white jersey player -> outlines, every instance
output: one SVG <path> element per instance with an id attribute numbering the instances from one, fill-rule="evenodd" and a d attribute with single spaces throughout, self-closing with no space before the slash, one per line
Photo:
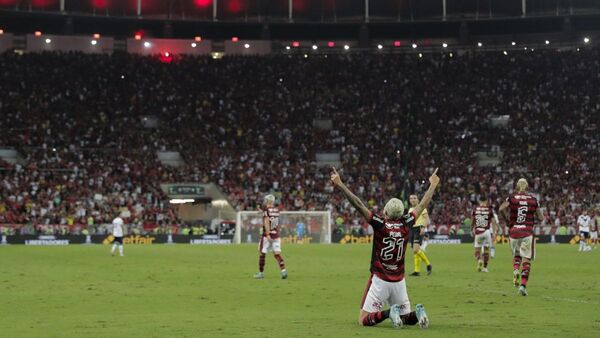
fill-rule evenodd
<path id="1" fill-rule="evenodd" d="M 112 225 L 112 234 L 114 238 L 112 243 L 111 254 L 112 255 L 114 256 L 116 248 L 118 247 L 120 256 L 123 256 L 123 222 L 122 218 L 118 217 L 113 220 Z"/>
<path id="2" fill-rule="evenodd" d="M 588 215 L 587 210 L 584 209 L 582 215 L 578 216 L 577 223 L 579 229 L 580 243 L 579 247 L 579 251 L 589 251 L 591 248 L 587 245 L 586 241 L 590 238 L 590 231 L 591 217 Z"/>

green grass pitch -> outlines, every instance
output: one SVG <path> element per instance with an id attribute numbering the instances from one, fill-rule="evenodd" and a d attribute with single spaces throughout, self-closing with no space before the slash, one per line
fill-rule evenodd
<path id="1" fill-rule="evenodd" d="M 471 245 L 460 245 L 431 245 L 428 250 L 434 269 L 432 276 L 408 277 L 407 283 L 412 305 L 424 302 L 430 318 L 430 329 L 422 330 L 415 326 L 394 330 L 388 320 L 375 327 L 360 327 L 356 323 L 362 292 L 369 275 L 370 245 L 286 245 L 283 252 L 290 276 L 288 280 L 280 280 L 274 257 L 267 256 L 266 277 L 263 281 L 251 278 L 257 269 L 257 245 L 203 246 L 175 245 L 125 246 L 125 257 L 110 257 L 108 246 L 31 247 L 15 245 L 0 247 L 0 337 L 212 337 L 227 336 L 250 337 L 360 337 L 375 336 L 435 337 L 566 336 L 572 337 L 597 336 L 600 328 L 600 250 L 579 254 L 575 245 L 538 245 L 538 259 L 533 263 L 528 297 L 517 296 L 511 281 L 511 264 L 507 245 L 499 246 L 497 256 L 490 264 L 490 274 L 476 273 Z M 407 272 L 413 271 L 412 253 L 407 254 Z"/>

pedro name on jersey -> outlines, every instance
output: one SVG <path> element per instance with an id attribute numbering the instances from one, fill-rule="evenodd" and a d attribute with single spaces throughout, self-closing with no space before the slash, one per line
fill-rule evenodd
<path id="1" fill-rule="evenodd" d="M 280 214 L 278 208 L 269 208 L 263 211 L 263 219 L 269 219 L 269 229 L 266 229 L 264 224 L 263 227 L 263 236 L 266 237 L 267 231 L 272 239 L 279 238 L 279 218 Z"/>
<path id="2" fill-rule="evenodd" d="M 396 282 L 404 280 L 405 262 L 405 253 L 409 238 L 409 234 L 415 223 L 416 218 L 415 214 L 411 212 L 396 220 L 392 220 L 384 218 L 371 212 L 369 219 L 369 223 L 374 229 L 371 265 L 370 271 L 383 280 L 391 282 Z"/>

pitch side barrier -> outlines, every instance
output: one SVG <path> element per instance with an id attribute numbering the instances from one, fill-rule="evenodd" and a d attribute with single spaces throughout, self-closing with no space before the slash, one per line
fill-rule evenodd
<path id="1" fill-rule="evenodd" d="M 95 244 L 100 244 L 107 245 L 111 244 L 114 238 L 112 235 L 11 235 L 2 235 L 0 238 L 0 245 L 5 245 L 20 244 L 36 246 L 58 246 L 76 244 L 88 245 Z M 128 245 L 174 244 L 231 244 L 233 239 L 233 235 L 206 235 L 202 236 L 184 235 L 127 235 L 123 237 L 123 244 Z"/>
<path id="2" fill-rule="evenodd" d="M 0 245 L 11 245 L 16 244 L 38 246 L 57 246 L 77 244 L 100 244 L 107 245 L 112 244 L 113 235 L 92 235 L 88 236 L 82 235 L 0 235 Z M 185 235 L 128 235 L 123 238 L 124 245 L 176 244 L 211 245 L 230 244 L 234 243 L 233 235 L 224 235 L 220 236 L 214 235 L 195 236 Z M 372 244 L 372 236 L 362 235 L 347 235 L 334 233 L 331 237 L 331 244 Z M 535 237 L 536 243 L 545 243 L 568 244 L 574 245 L 579 243 L 579 235 L 539 235 Z M 473 238 L 469 235 L 455 235 L 451 236 L 437 235 L 429 239 L 430 244 L 452 244 L 473 243 Z M 317 238 L 307 236 L 300 238 L 293 236 L 286 236 L 281 239 L 285 244 L 308 244 L 319 243 Z M 500 235 L 496 237 L 496 244 L 508 244 L 508 236 Z"/>
<path id="3" fill-rule="evenodd" d="M 451 244 L 474 243 L 474 238 L 469 235 L 436 235 L 429 239 L 429 244 Z M 354 235 L 338 234 L 334 233 L 332 236 L 332 243 L 345 244 L 365 244 L 372 243 L 372 236 L 364 235 Z M 553 236 L 549 235 L 539 235 L 535 237 L 536 243 L 551 243 L 574 244 L 579 243 L 579 236 L 567 235 L 557 235 Z M 508 244 L 509 240 L 507 236 L 503 235 L 500 235 L 495 238 L 497 244 Z"/>

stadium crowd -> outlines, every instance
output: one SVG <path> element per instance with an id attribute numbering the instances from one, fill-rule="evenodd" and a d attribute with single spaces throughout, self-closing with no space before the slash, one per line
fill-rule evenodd
<path id="1" fill-rule="evenodd" d="M 600 135 L 600 49 L 587 49 L 579 51 L 535 50 L 506 54 L 486 52 L 462 55 L 436 55 L 396 54 L 280 55 L 257 57 L 227 57 L 217 60 L 207 57 L 178 56 L 169 64 L 157 58 L 124 54 L 96 55 L 47 53 L 18 55 L 10 52 L 0 55 L 0 130 L 0 148 L 15 148 L 25 157 L 22 165 L 0 162 L 0 224 L 28 224 L 33 228 L 53 224 L 93 228 L 110 221 L 116 210 L 135 228 L 146 229 L 180 224 L 159 183 L 176 182 L 215 182 L 238 210 L 254 209 L 266 192 L 274 192 L 284 210 L 332 210 L 336 223 L 346 228 L 362 226 L 357 214 L 328 183 L 329 168 L 316 162 L 316 153 L 340 152 L 342 173 L 349 185 L 372 207 L 382 206 L 386 198 L 424 192 L 426 178 L 435 167 L 440 167 L 441 188 L 430 213 L 435 224 L 461 224 L 470 217 L 471 206 L 481 192 L 488 193 L 496 207 L 511 190 L 517 177 L 526 176 L 553 224 L 574 225 L 581 208 L 598 209 L 600 201 Z M 156 151 L 180 151 L 186 165 L 177 168 L 162 165 Z M 503 154 L 498 166 L 480 166 L 476 152 L 499 151 Z M 491 119 L 504 115 L 510 116 L 507 126 L 493 126 Z M 158 126 L 146 126 L 142 121 L 149 116 L 158 118 Z"/>

